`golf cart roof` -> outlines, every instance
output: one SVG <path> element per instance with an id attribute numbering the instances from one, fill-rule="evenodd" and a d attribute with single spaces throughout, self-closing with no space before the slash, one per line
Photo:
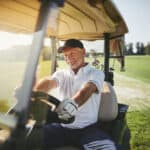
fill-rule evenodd
<path id="1" fill-rule="evenodd" d="M 90 40 L 103 39 L 105 33 L 110 33 L 110 38 L 117 37 L 123 35 L 129 31 L 124 20 L 120 13 L 111 0 L 66 0 L 64 7 L 60 7 L 59 17 L 56 19 L 57 21 L 55 29 L 48 26 L 47 33 L 48 37 L 54 36 L 60 40 L 64 40 L 70 38 L 74 38 L 86 40 Z M 39 0 L 0 0 L 0 30 L 18 33 L 31 33 L 35 30 L 36 22 L 38 15 L 39 9 L 41 4 Z M 51 22 L 51 20 L 48 21 Z"/>

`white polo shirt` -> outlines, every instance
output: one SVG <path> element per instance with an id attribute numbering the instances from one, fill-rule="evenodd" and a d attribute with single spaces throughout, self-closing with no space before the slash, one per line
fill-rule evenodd
<path id="1" fill-rule="evenodd" d="M 55 79 L 58 85 L 60 97 L 63 101 L 63 99 L 74 97 L 72 96 L 83 87 L 87 82 L 91 82 L 95 84 L 98 90 L 98 92 L 97 93 L 93 93 L 89 99 L 81 106 L 79 107 L 75 117 L 75 121 L 73 123 L 67 124 L 61 124 L 64 126 L 68 128 L 82 128 L 92 124 L 96 122 L 98 117 L 98 112 L 100 103 L 101 91 L 104 79 L 104 74 L 103 72 L 92 67 L 88 64 L 87 65 L 81 68 L 80 69 L 76 75 L 70 68 L 67 70 L 60 70 L 55 72 L 52 76 L 53 79 Z"/>

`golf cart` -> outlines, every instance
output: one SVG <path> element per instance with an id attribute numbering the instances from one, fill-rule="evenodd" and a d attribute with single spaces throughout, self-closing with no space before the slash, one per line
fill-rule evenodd
<path id="1" fill-rule="evenodd" d="M 15 50 L 11 51 L 11 52 L 7 50 L 7 52 L 1 51 L 3 58 L 0 62 L 0 65 L 2 73 L 0 80 L 1 84 L 0 101 L 14 101 L 14 104 L 8 110 L 4 111 L 1 108 L 0 121 L 0 149 L 3 150 L 11 149 L 18 150 L 22 149 L 35 150 L 41 149 L 42 125 L 47 123 L 56 122 L 70 123 L 75 119 L 73 118 L 66 120 L 61 120 L 55 112 L 55 108 L 60 104 L 59 100 L 55 97 L 55 93 L 53 95 L 41 92 L 33 92 L 32 88 L 34 84 L 44 40 L 45 37 L 51 37 L 51 65 L 50 72 L 53 73 L 56 69 L 56 61 L 58 41 L 62 40 L 63 41 L 70 38 L 76 38 L 82 40 L 87 40 L 91 41 L 96 40 L 104 40 L 104 66 L 105 80 L 100 108 L 99 124 L 102 129 L 109 133 L 113 140 L 124 147 L 128 141 L 127 136 L 127 132 L 128 130 L 125 117 L 128 107 L 127 105 L 122 104 L 118 104 L 115 92 L 113 88 L 113 73 L 110 69 L 109 65 L 110 51 L 110 43 L 116 39 L 123 39 L 124 34 L 128 32 L 128 30 L 124 21 L 118 10 L 111 0 L 65 0 L 67 1 L 59 0 L 31 0 L 33 1 L 25 0 L 0 0 L 0 29 L 4 31 L 16 33 L 29 33 L 33 35 L 32 44 L 28 48 L 29 50 L 22 49 L 21 53 Z M 12 94 L 17 85 L 21 85 L 16 97 L 17 97 L 17 102 Z M 117 58 L 123 58 L 123 53 L 119 48 L 120 56 L 110 56 Z M 65 150 L 80 149 L 71 147 L 59 148 Z M 7 54 L 10 52 L 11 55 Z"/>

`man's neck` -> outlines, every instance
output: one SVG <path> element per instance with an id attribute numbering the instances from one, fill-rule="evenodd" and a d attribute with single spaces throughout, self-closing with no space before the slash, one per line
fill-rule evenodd
<path id="1" fill-rule="evenodd" d="M 83 63 L 82 65 L 75 69 L 72 69 L 75 74 L 77 74 L 77 73 L 80 69 L 81 68 L 87 65 L 89 63 Z"/>

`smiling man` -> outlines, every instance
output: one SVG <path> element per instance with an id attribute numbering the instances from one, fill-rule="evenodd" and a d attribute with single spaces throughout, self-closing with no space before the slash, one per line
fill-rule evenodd
<path id="1" fill-rule="evenodd" d="M 69 124 L 62 124 L 52 123 L 44 126 L 44 137 L 43 141 L 44 145 L 44 150 L 47 150 L 55 147 L 59 147 L 67 145 L 73 145 L 81 148 L 87 150 L 92 150 L 97 149 L 106 150 L 110 149 L 111 150 L 117 149 L 114 143 L 104 132 L 100 130 L 97 124 L 98 113 L 100 102 L 101 92 L 104 79 L 104 74 L 103 72 L 92 67 L 87 63 L 85 61 L 85 49 L 81 41 L 74 39 L 69 39 L 63 44 L 65 45 L 57 49 L 64 54 L 65 60 L 68 65 L 68 69 L 60 70 L 56 71 L 51 77 L 47 77 L 43 79 L 37 83 L 34 89 L 42 91 L 47 92 L 52 89 L 58 87 L 59 89 L 59 93 L 61 97 L 62 101 L 56 110 L 60 118 L 65 120 L 75 116 L 74 122 Z"/>

